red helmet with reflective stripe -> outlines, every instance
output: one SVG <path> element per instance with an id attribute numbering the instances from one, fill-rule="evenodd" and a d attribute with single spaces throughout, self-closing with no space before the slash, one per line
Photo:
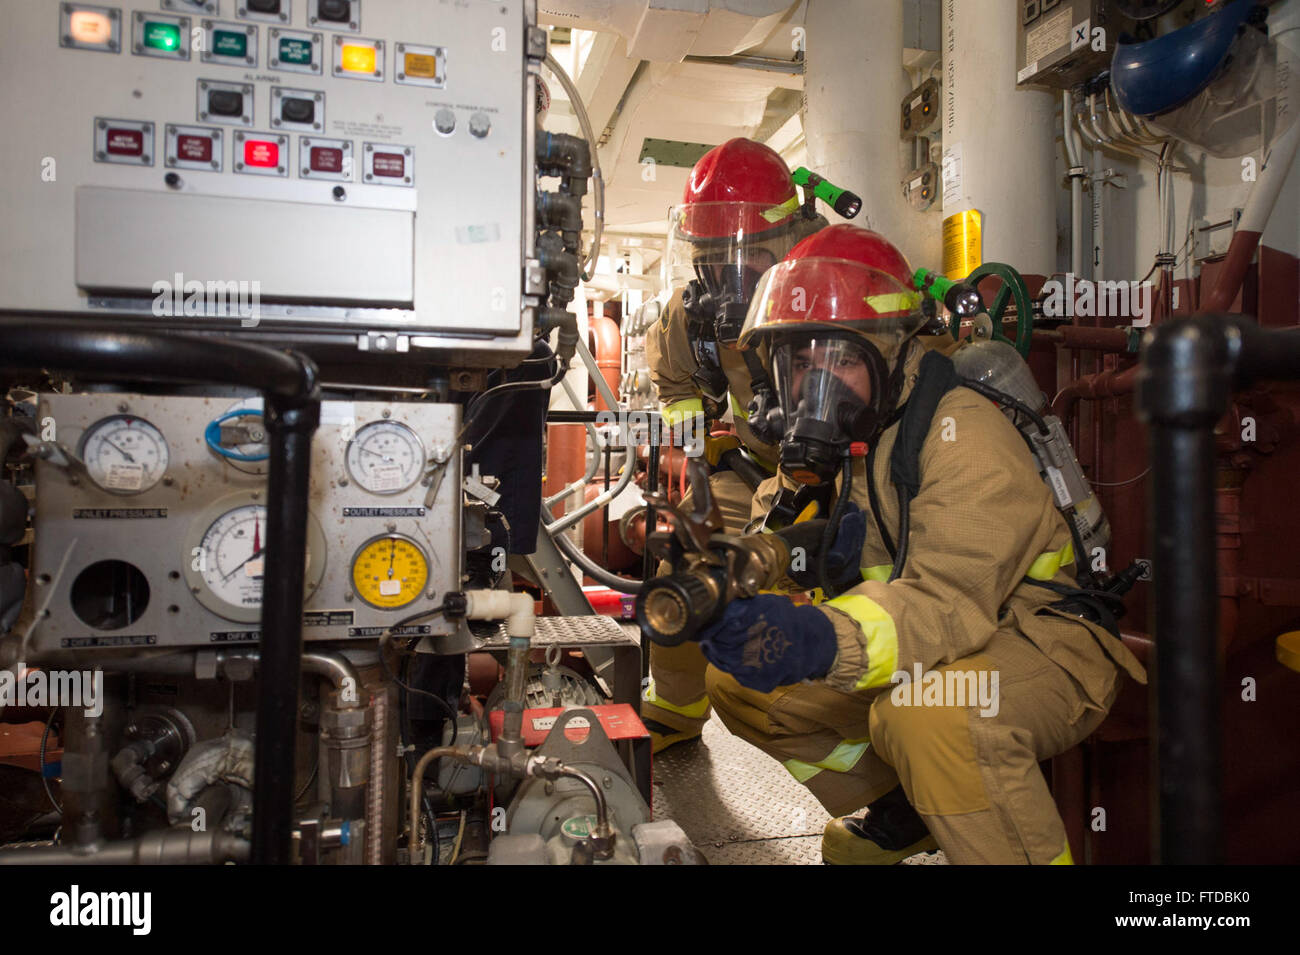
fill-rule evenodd
<path id="1" fill-rule="evenodd" d="M 740 340 L 741 348 L 755 343 L 758 337 L 776 334 L 837 330 L 875 337 L 885 358 L 925 323 L 920 311 L 921 296 L 912 288 L 910 267 L 900 251 L 880 234 L 848 223 L 825 228 L 798 242 L 781 263 L 766 272 L 755 294 Z"/>
<path id="2" fill-rule="evenodd" d="M 684 191 L 678 226 L 685 236 L 694 240 L 734 236 L 739 229 L 752 234 L 787 225 L 799 206 L 798 196 L 793 183 L 790 169 L 778 153 L 764 144 L 746 138 L 734 138 L 711 149 L 693 167 Z M 744 203 L 742 214 L 738 219 L 734 207 L 716 204 Z"/>
<path id="3" fill-rule="evenodd" d="M 912 272 L 903 254 L 881 234 L 852 224 L 842 223 L 819 231 L 800 242 L 787 255 L 786 260 L 817 257 L 849 260 L 892 275 L 905 286 L 911 286 Z"/>

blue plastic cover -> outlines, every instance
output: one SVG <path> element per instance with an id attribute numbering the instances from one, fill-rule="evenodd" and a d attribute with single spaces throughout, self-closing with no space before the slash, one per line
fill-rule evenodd
<path id="1" fill-rule="evenodd" d="M 1238 31 L 1256 5 L 1256 0 L 1236 0 L 1208 17 L 1158 38 L 1138 43 L 1117 42 L 1111 68 L 1111 84 L 1119 106 L 1138 116 L 1152 116 L 1177 108 L 1198 94 L 1215 76 L 1227 56 Z"/>

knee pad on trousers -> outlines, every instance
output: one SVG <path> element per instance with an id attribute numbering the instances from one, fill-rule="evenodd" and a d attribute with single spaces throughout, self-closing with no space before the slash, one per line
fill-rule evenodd
<path id="1" fill-rule="evenodd" d="M 897 771 L 909 798 L 919 813 L 931 815 L 972 812 L 990 808 L 969 723 L 971 716 L 968 707 L 899 705 L 893 702 L 889 694 L 883 694 L 872 704 L 870 723 L 871 740 L 877 755 Z"/>

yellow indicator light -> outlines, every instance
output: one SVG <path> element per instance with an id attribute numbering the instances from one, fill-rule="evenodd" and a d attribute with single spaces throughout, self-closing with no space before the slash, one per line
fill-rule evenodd
<path id="1" fill-rule="evenodd" d="M 406 53 L 404 59 L 404 73 L 409 77 L 428 79 L 435 79 L 438 74 L 436 57 L 428 54 Z"/>
<path id="2" fill-rule="evenodd" d="M 72 12 L 69 19 L 69 33 L 74 41 L 81 44 L 96 44 L 100 45 L 108 43 L 112 34 L 111 22 L 107 16 L 101 13 L 85 10 Z"/>
<path id="3" fill-rule="evenodd" d="M 374 74 L 376 66 L 376 50 L 371 46 L 343 45 L 341 55 L 341 64 L 343 71 L 353 73 L 365 73 Z"/>
<path id="4" fill-rule="evenodd" d="M 398 535 L 391 535 L 375 539 L 363 546 L 354 559 L 352 569 L 352 582 L 357 596 L 370 605 L 382 609 L 394 609 L 406 606 L 421 596 L 428 580 L 429 566 L 423 550 L 411 539 Z"/>

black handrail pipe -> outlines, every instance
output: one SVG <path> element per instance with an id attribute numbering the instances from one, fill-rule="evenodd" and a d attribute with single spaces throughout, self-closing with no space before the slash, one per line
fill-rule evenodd
<path id="1" fill-rule="evenodd" d="M 1155 637 L 1154 717 L 1156 795 L 1152 832 L 1154 860 L 1169 864 L 1219 864 L 1224 860 L 1222 719 L 1223 665 L 1218 645 L 1218 599 L 1215 524 L 1215 425 L 1227 411 L 1232 393 L 1264 380 L 1300 380 L 1300 329 L 1264 330 L 1241 315 L 1202 315 L 1166 322 L 1146 333 L 1138 378 L 1139 417 L 1147 423 L 1152 478 L 1149 484 L 1154 596 L 1151 629 Z"/>

